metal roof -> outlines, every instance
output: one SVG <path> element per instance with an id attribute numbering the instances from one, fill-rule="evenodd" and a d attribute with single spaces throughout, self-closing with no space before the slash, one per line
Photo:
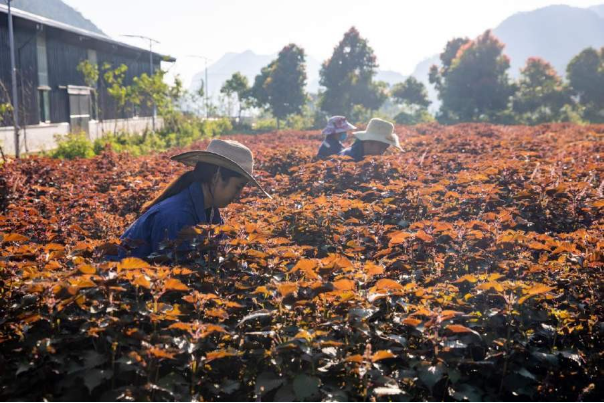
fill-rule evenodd
<path id="1" fill-rule="evenodd" d="M 146 49 L 130 45 L 113 39 L 107 36 L 76 27 L 54 20 L 50 19 L 12 7 L 11 8 L 11 12 L 13 16 L 19 18 L 72 33 L 82 36 L 119 46 L 130 50 L 148 52 L 148 50 Z M 153 52 L 154 55 L 160 57 L 162 61 L 173 62 L 177 60 L 174 57 Z M 0 4 L 0 13 L 8 14 L 8 6 Z"/>

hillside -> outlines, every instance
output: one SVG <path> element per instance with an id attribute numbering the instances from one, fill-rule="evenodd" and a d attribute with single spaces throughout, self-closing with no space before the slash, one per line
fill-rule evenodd
<path id="1" fill-rule="evenodd" d="M 86 18 L 78 11 L 60 0 L 14 0 L 10 3 L 14 8 L 18 9 L 47 18 L 93 32 L 102 35 L 106 35 L 103 31 L 96 26 L 93 22 Z M 0 0 L 0 4 L 6 5 L 8 0 Z"/>

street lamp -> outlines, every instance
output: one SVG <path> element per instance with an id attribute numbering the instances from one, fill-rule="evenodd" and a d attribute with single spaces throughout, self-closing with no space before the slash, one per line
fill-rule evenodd
<path id="1" fill-rule="evenodd" d="M 19 158 L 20 154 L 19 135 L 19 111 L 18 104 L 19 106 L 18 96 L 16 74 L 15 52 L 14 45 L 14 38 L 11 5 L 12 0 L 8 0 L 7 4 L 8 6 L 9 43 L 10 47 L 12 91 L 12 103 L 14 126 L 15 157 Z"/>
<path id="2" fill-rule="evenodd" d="M 207 65 L 209 60 L 210 61 L 207 57 L 199 55 L 189 55 L 185 57 L 189 57 L 204 59 L 205 63 L 205 81 L 204 83 L 205 87 L 204 91 L 205 95 L 205 103 L 206 115 L 206 119 L 209 119 L 208 97 L 209 88 L 208 83 L 208 70 Z"/>
<path id="3" fill-rule="evenodd" d="M 143 39 L 149 41 L 149 49 L 150 71 L 150 78 L 154 75 L 153 57 L 153 53 L 152 49 L 153 43 L 159 44 L 160 42 L 152 38 L 141 35 L 137 35 L 125 34 L 119 36 L 127 37 Z M 154 100 L 153 105 L 152 126 L 153 132 L 155 132 L 156 127 L 155 125 L 157 110 Z"/>

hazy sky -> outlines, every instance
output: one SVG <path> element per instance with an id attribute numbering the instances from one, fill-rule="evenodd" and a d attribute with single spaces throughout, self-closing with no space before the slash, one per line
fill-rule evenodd
<path id="1" fill-rule="evenodd" d="M 304 48 L 306 52 L 321 61 L 329 57 L 334 47 L 351 26 L 356 26 L 374 49 L 381 69 L 392 70 L 405 74 L 410 74 L 419 61 L 440 51 L 449 39 L 455 36 L 475 37 L 486 29 L 493 28 L 512 14 L 554 4 L 564 4 L 582 7 L 604 3 L 603 0 L 361 0 L 107 0 L 63 0 L 77 9 L 110 36 L 143 47 L 144 41 L 119 38 L 119 34 L 136 34 L 150 36 L 162 42 L 156 47 L 160 52 L 178 57 L 178 61 L 171 71 L 181 74 L 187 84 L 194 73 L 203 68 L 203 60 L 184 57 L 193 54 L 202 55 L 216 61 L 226 52 L 239 52 L 250 49 L 259 54 L 277 53 L 286 44 L 293 42 Z"/>

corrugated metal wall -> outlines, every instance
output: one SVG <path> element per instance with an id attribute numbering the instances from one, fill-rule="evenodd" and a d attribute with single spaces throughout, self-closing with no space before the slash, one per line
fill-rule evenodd
<path id="1" fill-rule="evenodd" d="M 21 124 L 26 121 L 28 125 L 39 124 L 39 113 L 37 91 L 37 68 L 36 45 L 36 33 L 35 29 L 24 27 L 15 21 L 15 57 L 18 73 L 17 77 L 18 89 L 18 94 L 20 102 L 20 116 Z M 9 94 L 12 94 L 10 67 L 10 53 L 7 20 L 1 18 L 0 25 L 0 79 Z M 8 102 L 10 99 L 2 88 L 0 88 L 0 102 Z M 13 125 L 12 116 L 5 116 L 5 120 L 0 125 L 5 126 Z"/>
<path id="2" fill-rule="evenodd" d="M 128 67 L 124 80 L 124 84 L 128 85 L 132 84 L 134 77 L 138 77 L 144 73 L 149 74 L 149 56 L 147 52 L 142 52 L 137 55 L 127 56 L 120 55 L 106 51 L 99 51 L 98 56 L 99 66 L 103 66 L 106 62 L 115 68 L 123 64 Z M 127 107 L 125 113 L 120 113 L 116 111 L 116 104 L 113 98 L 107 92 L 102 79 L 100 80 L 99 103 L 100 113 L 103 119 L 124 118 L 129 118 L 135 115 L 132 106 Z M 151 116 L 153 111 L 143 107 L 138 110 L 138 116 Z M 159 69 L 159 64 L 154 67 L 155 70 Z"/>
<path id="3" fill-rule="evenodd" d="M 87 59 L 87 52 L 86 48 L 76 43 L 68 36 L 63 34 L 59 31 L 52 29 L 48 29 L 46 33 L 47 54 L 48 62 L 49 86 L 51 87 L 50 96 L 50 114 L 52 123 L 69 122 L 69 101 L 67 92 L 65 88 L 59 88 L 60 86 L 75 85 L 81 86 L 85 85 L 83 77 L 81 73 L 77 71 L 77 67 L 80 62 Z"/>
<path id="4" fill-rule="evenodd" d="M 128 68 L 124 81 L 124 85 L 130 85 L 134 77 L 149 72 L 149 54 L 143 50 L 139 51 L 120 48 L 114 44 L 103 43 L 75 34 L 45 26 L 50 93 L 50 114 L 52 123 L 69 122 L 69 102 L 67 91 L 63 87 L 70 85 L 84 86 L 85 82 L 81 73 L 77 71 L 78 64 L 87 58 L 87 49 L 93 49 L 97 51 L 98 64 L 100 68 L 107 62 L 114 68 L 124 63 Z M 37 70 L 36 31 L 28 22 L 15 19 L 15 38 L 17 46 L 21 48 L 17 67 L 21 75 L 18 79 L 20 102 L 29 125 L 38 124 L 40 119 Z M 0 78 L 10 92 L 11 81 L 10 74 L 10 57 L 8 39 L 7 19 L 0 17 Z M 134 116 L 134 110 L 131 106 L 123 113 L 119 113 L 112 97 L 107 94 L 101 77 L 99 91 L 99 110 L 101 119 L 129 118 Z M 151 116 L 152 110 L 142 107 L 136 111 L 138 116 Z M 5 127 L 13 124 L 9 118 L 0 124 Z M 155 58 L 154 70 L 159 69 L 159 59 Z M 0 100 L 3 95 L 0 89 Z"/>

